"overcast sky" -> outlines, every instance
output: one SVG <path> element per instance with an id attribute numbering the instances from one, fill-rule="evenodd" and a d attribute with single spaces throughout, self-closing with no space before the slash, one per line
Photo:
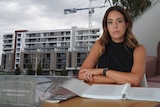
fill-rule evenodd
<path id="1" fill-rule="evenodd" d="M 88 10 L 85 10 L 77 11 L 77 13 L 68 14 L 64 15 L 64 9 L 79 8 L 84 8 L 89 7 L 89 0 L 0 0 L 0 41 L 2 44 L 2 40 L 3 34 L 12 33 L 16 30 L 27 30 L 31 31 L 44 30 L 48 30 L 61 29 L 70 28 L 73 26 L 81 27 L 86 28 L 88 27 Z M 109 6 L 106 2 L 107 7 L 103 8 L 97 8 L 94 10 L 94 14 L 92 16 L 92 27 L 97 27 L 101 28 L 101 24 L 103 17 L 104 13 Z M 103 6 L 105 1 L 106 0 L 95 0 L 93 1 L 92 2 L 92 7 L 97 6 Z M 2 49 L 2 45 L 0 45 L 0 59 L 1 57 Z"/>

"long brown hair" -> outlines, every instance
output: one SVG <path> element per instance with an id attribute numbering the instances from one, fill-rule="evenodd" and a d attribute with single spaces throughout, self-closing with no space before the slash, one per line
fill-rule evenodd
<path id="1" fill-rule="evenodd" d="M 107 26 L 107 18 L 109 13 L 114 10 L 120 12 L 124 17 L 126 23 L 128 23 L 128 29 L 127 27 L 125 34 L 124 33 L 125 38 L 124 36 L 124 41 L 125 45 L 131 48 L 136 48 L 134 47 L 138 46 L 138 42 L 133 33 L 132 32 L 132 28 L 133 24 L 130 16 L 126 10 L 120 6 L 112 6 L 114 7 L 110 7 L 106 12 L 104 16 L 102 24 L 103 30 L 102 36 L 100 37 L 99 41 L 103 48 L 102 51 L 103 53 L 105 49 L 105 45 L 111 40 L 111 37 L 108 31 Z"/>

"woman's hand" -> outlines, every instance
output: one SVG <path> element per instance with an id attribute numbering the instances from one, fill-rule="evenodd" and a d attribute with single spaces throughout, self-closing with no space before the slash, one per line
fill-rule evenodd
<path id="1" fill-rule="evenodd" d="M 101 75 L 102 73 L 102 69 L 83 69 L 79 71 L 80 72 L 78 73 L 83 75 L 83 79 L 86 81 L 88 81 L 92 82 L 94 80 L 93 77 L 95 75 Z"/>

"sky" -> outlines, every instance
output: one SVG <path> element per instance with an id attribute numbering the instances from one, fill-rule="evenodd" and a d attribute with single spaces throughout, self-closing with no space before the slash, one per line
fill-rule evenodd
<path id="1" fill-rule="evenodd" d="M 88 26 L 88 10 L 83 10 L 75 12 L 77 13 L 64 14 L 64 9 L 80 8 L 84 8 L 89 7 L 89 0 L 0 0 L 0 43 L 3 43 L 3 35 L 6 34 L 10 33 L 14 33 L 15 30 L 25 30 L 34 31 L 45 30 L 66 29 L 73 27 L 71 26 L 76 26 L 79 28 L 87 28 Z M 102 26 L 102 20 L 105 12 L 110 5 L 107 4 L 109 3 L 105 3 L 105 0 L 93 0 L 91 4 L 92 7 L 101 6 L 105 5 L 107 7 L 102 8 L 98 8 L 94 9 L 94 13 L 92 15 L 92 27 L 101 28 Z M 2 45 L 0 45 L 0 59 L 1 57 L 2 49 Z"/>

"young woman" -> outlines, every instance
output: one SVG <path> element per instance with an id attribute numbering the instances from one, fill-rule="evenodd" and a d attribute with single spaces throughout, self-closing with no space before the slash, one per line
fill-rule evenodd
<path id="1" fill-rule="evenodd" d="M 103 19 L 103 33 L 101 37 L 95 42 L 90 51 L 87 57 L 83 63 L 80 69 L 78 76 L 79 79 L 84 80 L 87 82 L 100 83 L 111 83 L 120 84 L 129 83 L 133 86 L 139 86 L 142 79 L 144 75 L 145 69 L 145 65 L 146 51 L 144 46 L 139 44 L 132 32 L 132 23 L 131 18 L 125 9 L 119 6 L 113 6 L 115 7 L 110 7 L 106 12 Z"/>

